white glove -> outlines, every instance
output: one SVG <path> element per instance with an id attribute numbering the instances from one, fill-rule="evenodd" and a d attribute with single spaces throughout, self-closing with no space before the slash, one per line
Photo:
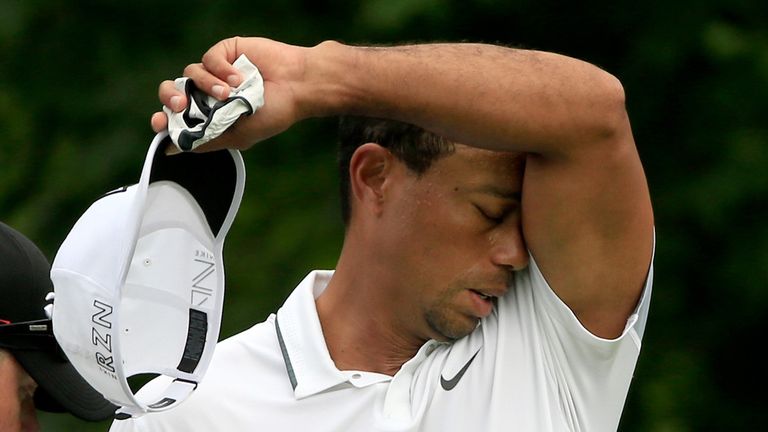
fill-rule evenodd
<path id="1" fill-rule="evenodd" d="M 164 105 L 163 109 L 168 117 L 168 129 L 171 139 L 178 149 L 182 151 L 190 151 L 203 144 L 219 136 L 243 114 L 250 115 L 264 105 L 264 91 L 263 80 L 257 67 L 251 63 L 245 55 L 241 55 L 233 64 L 244 76 L 243 82 L 236 88 L 231 89 L 229 97 L 225 100 L 221 101 L 199 90 L 191 79 L 184 77 L 175 79 L 175 86 L 177 90 L 185 92 L 189 103 L 187 108 L 181 112 L 174 112 Z"/>

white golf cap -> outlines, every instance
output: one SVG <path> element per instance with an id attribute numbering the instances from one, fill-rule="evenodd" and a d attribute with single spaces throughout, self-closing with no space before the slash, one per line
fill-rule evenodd
<path id="1" fill-rule="evenodd" d="M 108 400 L 119 406 L 115 417 L 121 418 L 170 409 L 188 397 L 203 377 L 218 339 L 224 295 L 223 242 L 239 207 L 244 188 L 245 168 L 239 152 L 232 150 L 165 156 L 164 151 L 167 133 L 160 133 L 154 139 L 147 154 L 139 183 L 109 192 L 92 204 L 77 222 L 59 249 L 52 266 L 51 275 L 54 284 L 53 331 L 61 347 L 78 372 Z M 174 380 L 160 396 L 151 400 L 143 400 L 135 395 L 128 382 L 129 376 L 166 375 Z"/>

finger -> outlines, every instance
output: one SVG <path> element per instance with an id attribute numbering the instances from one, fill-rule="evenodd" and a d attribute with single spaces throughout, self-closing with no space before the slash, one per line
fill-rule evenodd
<path id="1" fill-rule="evenodd" d="M 241 75 L 237 69 L 232 65 L 240 54 L 238 45 L 242 41 L 238 36 L 221 41 L 212 47 L 203 55 L 202 60 L 203 67 L 215 76 L 232 87 L 236 87 L 241 83 L 242 79 Z"/>
<path id="2" fill-rule="evenodd" d="M 209 71 L 201 64 L 189 64 L 184 70 L 184 76 L 188 77 L 193 80 L 197 87 L 208 94 L 220 100 L 224 100 L 229 96 L 230 90 L 230 86 L 225 82 L 218 78 Z"/>
<path id="3" fill-rule="evenodd" d="M 158 97 L 163 105 L 169 107 L 172 111 L 177 112 L 181 111 L 186 108 L 187 102 L 186 97 L 184 93 L 176 89 L 173 81 L 167 80 L 161 83 L 158 90 Z"/>
<path id="4" fill-rule="evenodd" d="M 157 112 L 152 115 L 151 120 L 151 125 L 154 132 L 158 133 L 166 129 L 168 125 L 168 120 L 166 114 L 163 112 Z"/>

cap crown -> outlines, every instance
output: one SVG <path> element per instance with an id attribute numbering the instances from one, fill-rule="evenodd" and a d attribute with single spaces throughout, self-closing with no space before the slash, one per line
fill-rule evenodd
<path id="1" fill-rule="evenodd" d="M 56 293 L 53 316 L 55 335 L 72 363 L 88 382 L 108 399 L 123 407 L 122 412 L 132 415 L 168 409 L 187 397 L 203 377 L 218 337 L 224 293 L 223 242 L 239 206 L 244 186 L 244 165 L 238 152 L 226 150 L 203 154 L 186 154 L 168 157 L 157 151 L 166 134 L 158 134 L 150 147 L 139 183 L 110 192 L 95 202 L 76 223 L 57 253 L 51 273 Z M 139 400 L 126 382 L 133 374 L 164 374 L 175 380 L 159 398 Z"/>

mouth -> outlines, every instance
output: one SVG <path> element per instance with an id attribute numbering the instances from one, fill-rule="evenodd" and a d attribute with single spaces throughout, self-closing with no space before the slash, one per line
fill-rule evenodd
<path id="1" fill-rule="evenodd" d="M 493 308 L 493 304 L 498 297 L 494 294 L 473 289 L 469 289 L 472 304 L 475 315 L 481 318 L 485 317 L 491 314 Z"/>
<path id="2" fill-rule="evenodd" d="M 487 294 L 484 293 L 473 289 L 470 289 L 470 290 L 481 298 L 485 300 L 488 300 L 496 298 L 495 296 Z"/>

